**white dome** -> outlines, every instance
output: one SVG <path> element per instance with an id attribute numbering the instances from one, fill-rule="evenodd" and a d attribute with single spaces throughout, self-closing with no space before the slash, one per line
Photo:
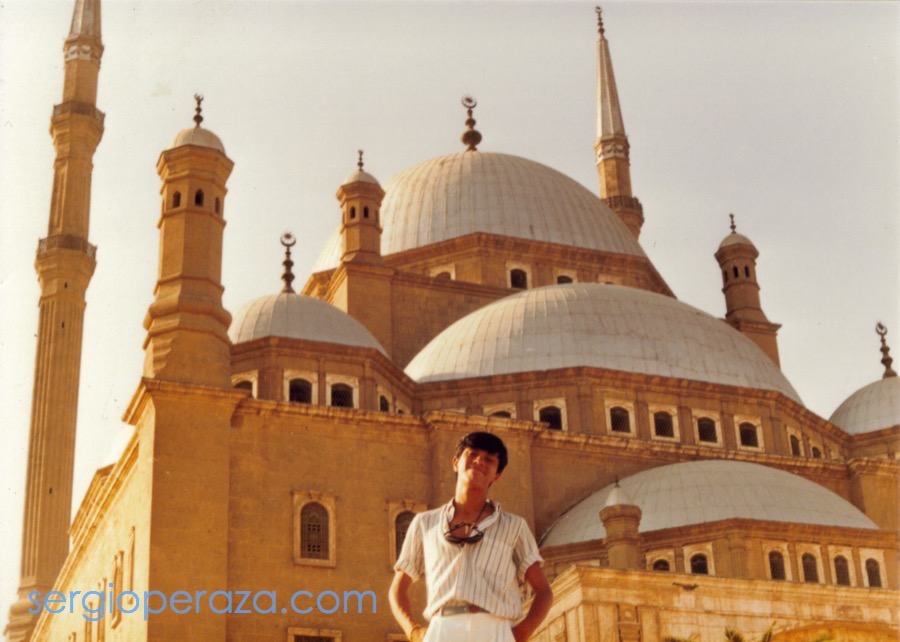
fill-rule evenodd
<path id="1" fill-rule="evenodd" d="M 728 246 L 741 244 L 756 248 L 750 240 L 749 238 L 741 234 L 734 232 L 731 233 L 723 239 L 719 246 L 720 249 Z"/>
<path id="2" fill-rule="evenodd" d="M 799 396 L 777 366 L 753 342 L 724 322 L 671 297 L 622 286 L 591 284 L 566 284 L 528 290 L 487 305 L 451 325 L 428 344 L 406 367 L 406 373 L 419 383 L 583 366 L 777 391 L 800 403 Z"/>
<path id="3" fill-rule="evenodd" d="M 191 145 L 210 148 L 225 154 L 224 145 L 217 135 L 207 129 L 197 126 L 185 129 L 178 133 L 169 145 L 168 150 L 187 145 Z"/>
<path id="4" fill-rule="evenodd" d="M 848 397 L 833 413 L 829 421 L 851 434 L 860 434 L 900 425 L 900 377 L 888 377 L 865 386 Z"/>
<path id="5" fill-rule="evenodd" d="M 373 335 L 358 321 L 339 309 L 323 301 L 294 293 L 281 293 L 253 300 L 239 309 L 229 330 L 229 336 L 234 345 L 264 337 L 282 337 L 376 349 L 386 355 L 384 349 Z"/>
<path id="6" fill-rule="evenodd" d="M 347 176 L 342 183 L 342 185 L 346 185 L 358 182 L 370 183 L 372 184 L 379 185 L 377 179 L 372 175 L 367 172 L 360 170 L 356 170 Z"/>
<path id="7" fill-rule="evenodd" d="M 877 525 L 851 503 L 824 487 L 797 475 L 758 464 L 725 460 L 706 460 L 674 464 L 647 470 L 619 481 L 619 485 L 643 512 L 638 531 L 644 533 L 670 528 L 709 523 L 734 518 L 851 528 L 878 529 Z M 610 485 L 592 494 L 565 512 L 542 536 L 541 546 L 554 546 L 602 539 L 606 534 L 599 515 L 615 485 Z"/>
<path id="8" fill-rule="evenodd" d="M 504 154 L 481 152 L 461 152 L 432 159 L 413 166 L 394 176 L 384 187 L 386 194 L 381 208 L 382 238 L 382 255 L 388 255 L 480 232 L 591 249 L 633 256 L 645 256 L 637 241 L 624 224 L 597 196 L 575 181 L 551 168 L 523 158 Z M 324 247 L 313 268 L 317 272 L 337 267 L 342 252 L 339 227 Z"/>

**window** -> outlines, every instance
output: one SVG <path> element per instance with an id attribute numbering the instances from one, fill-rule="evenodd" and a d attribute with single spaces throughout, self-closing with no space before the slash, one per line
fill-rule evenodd
<path id="1" fill-rule="evenodd" d="M 292 627 L 288 629 L 287 642 L 341 642 L 342 636 L 340 631 L 326 629 L 310 628 L 298 628 Z"/>
<path id="2" fill-rule="evenodd" d="M 734 266 L 733 269 L 733 274 L 735 278 L 738 278 L 739 276 L 739 272 L 738 267 Z"/>
<path id="3" fill-rule="evenodd" d="M 869 587 L 878 588 L 882 587 L 882 584 L 880 574 L 880 568 L 879 563 L 874 559 L 870 558 L 865 561 L 865 568 Z"/>
<path id="4" fill-rule="evenodd" d="M 698 439 L 700 442 L 711 443 L 718 443 L 718 439 L 716 427 L 716 422 L 712 419 L 708 417 L 700 417 L 697 421 Z"/>
<path id="5" fill-rule="evenodd" d="M 295 403 L 311 404 L 313 387 L 311 382 L 305 379 L 299 378 L 289 380 L 289 401 Z"/>
<path id="6" fill-rule="evenodd" d="M 789 440 L 790 444 L 790 448 L 792 456 L 800 457 L 802 453 L 800 439 L 795 435 L 790 435 Z"/>
<path id="7" fill-rule="evenodd" d="M 203 191 L 198 189 L 195 194 L 194 203 L 197 206 L 203 206 L 204 202 L 204 195 Z"/>
<path id="8" fill-rule="evenodd" d="M 658 437 L 675 438 L 674 425 L 672 415 L 664 411 L 654 412 L 654 435 Z"/>
<path id="9" fill-rule="evenodd" d="M 813 446 L 811 449 L 811 453 L 813 458 L 817 459 L 821 459 L 822 457 L 822 451 L 817 447 Z"/>
<path id="10" fill-rule="evenodd" d="M 395 530 L 395 555 L 399 558 L 407 532 L 415 515 L 414 511 L 404 511 L 396 517 L 394 526 Z"/>
<path id="11" fill-rule="evenodd" d="M 814 555 L 810 553 L 804 553 L 801 559 L 804 582 L 811 583 L 819 583 L 819 578 L 817 566 L 817 561 Z"/>
<path id="12" fill-rule="evenodd" d="M 514 419 L 517 417 L 516 412 L 516 405 L 513 403 L 499 403 L 487 404 L 482 407 L 482 413 L 484 416 L 510 419 L 510 418 Z"/>
<path id="13" fill-rule="evenodd" d="M 770 551 L 768 555 L 770 575 L 772 580 L 785 580 L 786 578 L 784 558 L 781 552 L 777 551 Z"/>
<path id="14" fill-rule="evenodd" d="M 557 276 L 556 281 L 557 284 L 569 284 L 574 282 L 574 278 L 568 275 L 561 274 Z"/>
<path id="15" fill-rule="evenodd" d="M 356 217 L 356 211 L 355 207 L 351 207 L 350 210 L 350 219 L 355 219 Z"/>
<path id="16" fill-rule="evenodd" d="M 726 283 L 728 282 L 728 272 L 725 270 L 723 270 L 722 273 L 723 278 L 723 282 Z"/>
<path id="17" fill-rule="evenodd" d="M 630 418 L 630 414 L 628 410 L 619 406 L 617 406 L 610 409 L 610 426 L 612 432 L 631 433 Z"/>
<path id="18" fill-rule="evenodd" d="M 838 556 L 834 558 L 835 581 L 837 585 L 847 586 L 851 585 L 849 566 L 848 560 L 843 556 Z"/>
<path id="19" fill-rule="evenodd" d="M 363 218 L 369 218 L 369 209 L 366 205 L 363 209 Z"/>
<path id="20" fill-rule="evenodd" d="M 331 395 L 330 406 L 349 408 L 354 408 L 353 393 L 353 388 L 349 385 L 341 383 L 338 383 L 331 386 Z"/>
<path id="21" fill-rule="evenodd" d="M 452 276 L 450 272 L 448 271 L 442 271 L 434 275 L 435 280 L 451 280 Z"/>
<path id="22" fill-rule="evenodd" d="M 759 440 L 757 428 L 756 426 L 748 422 L 744 422 L 739 425 L 739 435 L 740 445 L 746 447 L 759 448 Z"/>
<path id="23" fill-rule="evenodd" d="M 516 289 L 527 289 L 528 285 L 528 279 L 527 274 L 524 270 L 518 269 L 514 269 L 510 271 L 510 287 Z"/>
<path id="24" fill-rule="evenodd" d="M 239 380 L 234 384 L 234 388 L 239 390 L 243 390 L 249 392 L 252 396 L 253 392 L 253 382 L 249 380 Z"/>
<path id="25" fill-rule="evenodd" d="M 321 504 L 314 502 L 309 502 L 301 509 L 301 530 L 300 534 L 301 546 L 301 557 L 309 559 L 329 559 L 329 520 L 328 511 Z"/>
<path id="26" fill-rule="evenodd" d="M 539 421 L 543 422 L 548 424 L 549 429 L 554 430 L 562 430 L 563 426 L 562 416 L 562 412 L 560 408 L 552 405 L 543 407 L 539 411 Z"/>
<path id="27" fill-rule="evenodd" d="M 176 191 L 173 195 L 172 206 L 173 208 L 177 208 L 181 206 L 181 200 L 182 196 L 180 191 Z"/>
<path id="28" fill-rule="evenodd" d="M 702 554 L 695 554 L 690 559 L 691 574 L 697 574 L 708 575 L 709 573 L 708 563 L 706 555 Z"/>
<path id="29" fill-rule="evenodd" d="M 214 210 L 216 214 L 222 213 L 221 212 L 221 202 L 219 197 L 216 197 L 214 206 Z"/>
<path id="30" fill-rule="evenodd" d="M 511 412 L 504 410 L 499 410 L 501 411 L 496 411 L 488 415 L 492 417 L 503 418 L 512 418 Z"/>
<path id="31" fill-rule="evenodd" d="M 659 559 L 654 561 L 652 567 L 652 571 L 666 572 L 670 571 L 670 565 L 668 561 L 664 559 Z"/>
<path id="32" fill-rule="evenodd" d="M 380 412 L 390 412 L 390 403 L 388 399 L 385 395 L 380 395 L 379 400 L 379 408 Z"/>

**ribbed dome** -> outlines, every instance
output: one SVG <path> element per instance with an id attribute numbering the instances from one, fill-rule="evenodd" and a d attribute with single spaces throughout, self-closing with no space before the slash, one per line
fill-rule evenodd
<path id="1" fill-rule="evenodd" d="M 172 149 L 187 145 L 191 145 L 205 147 L 213 149 L 225 154 L 224 145 L 217 135 L 207 129 L 196 126 L 182 130 L 173 140 L 167 149 Z"/>
<path id="2" fill-rule="evenodd" d="M 706 460 L 674 464 L 648 470 L 619 481 L 621 487 L 643 512 L 638 532 L 644 533 L 669 528 L 709 523 L 734 518 L 851 528 L 878 529 L 877 525 L 852 504 L 826 488 L 797 475 L 758 464 L 725 460 Z M 542 536 L 541 546 L 554 546 L 602 539 L 606 534 L 599 515 L 615 485 L 610 485 L 587 497 L 564 513 Z"/>
<path id="3" fill-rule="evenodd" d="M 385 350 L 371 333 L 358 321 L 337 308 L 323 301 L 293 293 L 279 293 L 254 300 L 239 309 L 229 330 L 229 336 L 234 344 L 265 337 L 282 337 L 376 349 L 385 354 Z"/>
<path id="4" fill-rule="evenodd" d="M 829 420 L 850 434 L 860 434 L 900 425 L 900 377 L 888 377 L 865 386 L 848 397 L 835 411 Z"/>
<path id="5" fill-rule="evenodd" d="M 581 366 L 593 367 L 777 391 L 799 402 L 799 396 L 775 364 L 753 342 L 721 320 L 667 296 L 622 286 L 591 284 L 569 284 L 533 289 L 501 299 L 459 320 L 433 339 L 406 367 L 407 374 L 419 383 Z"/>
<path id="6" fill-rule="evenodd" d="M 479 232 L 529 239 L 634 256 L 644 256 L 642 249 L 624 224 L 599 198 L 577 182 L 551 168 L 523 158 L 504 154 L 481 152 L 462 152 L 432 159 L 408 168 L 392 178 L 384 187 L 386 194 L 381 208 L 382 238 L 382 255 L 388 255 Z M 340 228 L 331 237 L 314 265 L 313 272 L 335 268 L 339 263 L 341 252 Z"/>

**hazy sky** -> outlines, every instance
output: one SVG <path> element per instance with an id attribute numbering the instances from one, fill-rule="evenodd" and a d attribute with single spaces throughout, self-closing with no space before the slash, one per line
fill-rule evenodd
<path id="1" fill-rule="evenodd" d="M 157 270 L 159 185 L 154 163 L 177 131 L 192 125 L 194 92 L 204 93 L 204 124 L 219 135 L 235 165 L 226 202 L 225 305 L 232 311 L 250 299 L 279 290 L 282 232 L 296 232 L 295 270 L 300 284 L 340 214 L 334 191 L 355 165 L 357 148 L 366 149 L 366 168 L 384 183 L 396 172 L 421 160 L 462 150 L 463 94 L 474 94 L 482 149 L 520 155 L 559 169 L 596 192 L 594 161 L 596 26 L 593 3 L 327 3 L 208 0 L 103 1 L 103 63 L 97 106 L 107 114 L 105 135 L 95 156 L 90 241 L 98 246 L 96 271 L 88 291 L 76 461 L 75 502 L 123 429 L 120 419 L 142 375 L 143 317 L 151 300 Z M 646 212 L 641 244 L 679 299 L 720 317 L 725 312 L 719 273 L 713 254 L 728 230 L 728 212 L 759 249 L 758 270 L 763 308 L 771 320 L 784 324 L 778 337 L 783 370 L 810 409 L 827 418 L 847 395 L 882 375 L 875 322 L 883 321 L 900 360 L 900 219 L 898 207 L 900 4 L 893 2 L 605 3 L 604 17 L 631 149 L 633 187 Z M 18 582 L 21 521 L 39 289 L 32 263 L 38 239 L 46 235 L 54 152 L 48 131 L 50 114 L 62 91 L 62 49 L 75 0 L 3 0 L 0 9 L 0 384 L 2 392 L 0 615 L 4 623 Z"/>

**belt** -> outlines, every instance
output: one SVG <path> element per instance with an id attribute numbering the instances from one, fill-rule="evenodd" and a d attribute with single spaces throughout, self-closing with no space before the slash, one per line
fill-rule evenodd
<path id="1" fill-rule="evenodd" d="M 465 614 L 484 613 L 488 611 L 476 605 L 466 603 L 468 604 L 461 604 L 446 606 L 442 607 L 439 612 L 440 615 L 445 617 L 454 615 Z"/>

